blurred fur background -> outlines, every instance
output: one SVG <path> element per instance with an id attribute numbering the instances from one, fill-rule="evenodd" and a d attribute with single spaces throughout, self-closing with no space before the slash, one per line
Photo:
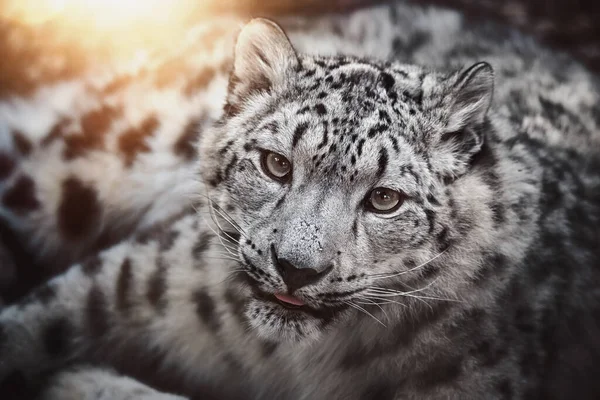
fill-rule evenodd
<path id="1" fill-rule="evenodd" d="M 24 21 L 14 17 L 14 6 L 25 0 L 0 0 L 0 101 L 29 96 L 38 86 L 61 80 L 77 78 L 91 65 L 114 55 L 113 42 L 93 41 L 83 35 L 75 35 L 61 29 L 60 23 Z M 514 26 L 533 35 L 551 47 L 569 52 L 594 71 L 600 72 L 600 17 L 600 0 L 408 0 L 415 2 L 454 8 L 463 12 L 467 18 L 496 20 Z M 199 17 L 205 18 L 217 14 L 236 14 L 246 16 L 268 16 L 340 12 L 384 2 L 385 0 L 192 0 L 193 12 L 189 12 L 181 28 L 192 25 Z M 0 219 L 0 303 L 17 299 L 34 285 L 47 278 L 20 246 L 6 226 Z M 0 175 L 11 166 L 0 165 Z M 36 0 L 26 0 L 35 5 Z"/>

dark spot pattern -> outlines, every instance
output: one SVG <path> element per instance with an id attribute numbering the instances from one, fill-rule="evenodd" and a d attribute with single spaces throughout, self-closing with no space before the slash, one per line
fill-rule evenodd
<path id="1" fill-rule="evenodd" d="M 179 236 L 179 232 L 174 230 L 169 230 L 160 236 L 159 241 L 159 250 L 162 252 L 166 252 L 170 250 L 174 245 L 176 241 Z"/>
<path id="2" fill-rule="evenodd" d="M 35 192 L 35 185 L 33 180 L 28 176 L 22 174 L 4 194 L 2 200 L 4 206 L 19 214 L 25 214 L 40 208 L 40 203 L 37 198 Z"/>
<path id="3" fill-rule="evenodd" d="M 29 156 L 33 149 L 33 145 L 26 136 L 23 132 L 17 130 L 13 132 L 13 139 L 16 149 L 21 155 L 25 157 Z"/>
<path id="4" fill-rule="evenodd" d="M 96 274 L 101 270 L 103 263 L 102 259 L 97 255 L 93 255 L 81 264 L 81 268 L 85 275 L 92 276 Z"/>
<path id="5" fill-rule="evenodd" d="M 92 150 L 100 150 L 104 148 L 104 140 L 112 121 L 119 113 L 114 109 L 108 106 L 104 106 L 100 108 L 89 112 L 82 117 L 80 123 L 82 129 L 80 133 L 68 136 L 64 138 L 65 146 L 63 155 L 66 160 L 71 160 L 78 157 L 82 157 Z M 56 126 L 57 130 L 50 132 L 58 135 L 64 129 L 64 125 L 60 123 Z"/>
<path id="6" fill-rule="evenodd" d="M 432 360 L 429 364 L 429 368 L 414 375 L 414 379 L 417 384 L 417 388 L 423 391 L 432 391 L 438 386 L 450 384 L 456 380 L 462 374 L 462 367 L 464 360 L 463 356 L 459 355 L 453 355 L 441 354 L 436 360 Z"/>
<path id="7" fill-rule="evenodd" d="M 42 336 L 42 340 L 46 354 L 52 359 L 65 356 L 69 349 L 72 336 L 74 335 L 75 329 L 69 320 L 63 316 L 52 320 L 44 327 L 41 336 Z"/>
<path id="8" fill-rule="evenodd" d="M 428 233 L 430 234 L 434 231 L 435 227 L 435 220 L 436 214 L 434 210 L 430 209 L 426 209 L 425 211 L 426 217 L 428 221 L 429 227 L 429 229 Z"/>
<path id="9" fill-rule="evenodd" d="M 379 79 L 383 87 L 386 91 L 388 91 L 392 90 L 392 89 L 395 84 L 395 80 L 393 76 L 388 73 L 384 72 L 383 72 L 379 75 Z"/>
<path id="10" fill-rule="evenodd" d="M 204 325 L 208 327 L 208 329 L 215 333 L 219 330 L 221 324 L 219 318 L 219 317 L 216 313 L 215 304 L 212 298 L 205 289 L 198 289 L 193 293 L 192 300 L 196 306 L 196 312 L 198 316 Z"/>
<path id="11" fill-rule="evenodd" d="M 133 280 L 134 278 L 131 260 L 127 257 L 121 265 L 119 274 L 117 279 L 116 290 L 116 298 L 115 303 L 118 310 L 125 312 L 131 308 L 132 304 L 132 300 L 131 298 L 134 284 Z"/>
<path id="12" fill-rule="evenodd" d="M 2 400 L 13 400 L 32 399 L 39 398 L 40 392 L 39 385 L 35 385 L 31 380 L 27 378 L 23 372 L 18 370 L 13 370 L 8 373 L 3 380 L 0 381 L 0 392 L 3 395 Z"/>
<path id="13" fill-rule="evenodd" d="M 0 151 L 0 180 L 3 180 L 9 177 L 12 173 L 14 169 L 16 164 L 14 158 L 9 154 L 3 151 Z"/>
<path id="14" fill-rule="evenodd" d="M 106 337 L 110 329 L 110 316 L 107 299 L 105 294 L 98 286 L 94 285 L 90 290 L 87 297 L 85 308 L 85 322 L 87 329 L 87 334 L 94 338 L 101 338 Z"/>
<path id="15" fill-rule="evenodd" d="M 320 116 L 326 115 L 327 114 L 327 110 L 324 104 L 320 103 L 316 105 L 315 108 L 316 113 Z"/>
<path id="16" fill-rule="evenodd" d="M 211 67 L 205 67 L 197 74 L 189 80 L 184 90 L 185 96 L 191 96 L 197 93 L 206 87 L 213 79 L 216 73 L 215 69 Z"/>
<path id="17" fill-rule="evenodd" d="M 378 177 L 382 177 L 387 169 L 389 158 L 388 159 L 388 154 L 386 150 L 382 148 L 380 151 L 378 161 L 378 166 L 377 175 Z"/>
<path id="18" fill-rule="evenodd" d="M 124 161 L 126 166 L 130 167 L 139 153 L 149 152 L 150 148 L 147 142 L 148 138 L 153 135 L 155 131 L 159 127 L 159 122 L 156 116 L 150 116 L 145 119 L 138 128 L 134 127 L 128 129 L 121 134 L 118 140 L 118 146 L 121 153 L 124 157 Z"/>
<path id="19" fill-rule="evenodd" d="M 224 298 L 228 305 L 229 305 L 232 312 L 237 318 L 240 323 L 245 323 L 244 317 L 245 305 L 244 301 L 239 293 L 236 292 L 234 286 L 230 286 L 225 289 Z M 238 278 L 234 274 L 234 279 Z"/>
<path id="20" fill-rule="evenodd" d="M 156 268 L 149 280 L 146 295 L 149 302 L 155 309 L 162 310 L 167 306 L 167 298 L 166 294 L 167 290 L 167 267 L 163 258 L 158 257 Z"/>
<path id="21" fill-rule="evenodd" d="M 514 397 L 514 393 L 512 388 L 511 383 L 508 379 L 501 379 L 495 386 L 495 388 L 500 397 L 501 400 L 512 400 Z"/>
<path id="22" fill-rule="evenodd" d="M 210 245 L 210 240 L 212 236 L 205 232 L 200 234 L 196 242 L 193 247 L 192 252 L 194 259 L 199 261 L 202 260 L 204 254 L 208 249 Z"/>
<path id="23" fill-rule="evenodd" d="M 101 205 L 94 188 L 85 184 L 74 176 L 70 176 L 63 181 L 62 188 L 62 199 L 57 212 L 58 227 L 63 237 L 69 240 L 80 240 L 85 238 L 98 229 L 102 212 Z"/>
<path id="24" fill-rule="evenodd" d="M 201 120 L 190 120 L 185 127 L 173 146 L 174 153 L 185 160 L 190 161 L 196 158 L 197 152 L 195 144 L 199 139 L 200 136 Z"/>
<path id="25" fill-rule="evenodd" d="M 234 154 L 232 158 L 226 166 L 223 172 L 223 179 L 225 180 L 229 179 L 234 166 L 238 163 L 238 158 L 237 154 Z"/>
<path id="26" fill-rule="evenodd" d="M 278 343 L 271 341 L 264 341 L 262 342 L 261 343 L 261 353 L 263 357 L 267 358 L 271 357 L 278 347 Z"/>
<path id="27" fill-rule="evenodd" d="M 376 383 L 370 384 L 361 392 L 360 400 L 394 400 L 395 398 L 397 389 L 395 385 L 390 382 L 378 382 Z"/>
<path id="28" fill-rule="evenodd" d="M 7 330 L 3 323 L 0 323 L 0 351 L 1 351 L 9 339 L 9 334 L 8 336 Z"/>
<path id="29" fill-rule="evenodd" d="M 303 122 L 305 123 L 301 123 L 295 128 L 292 143 L 292 147 L 295 147 L 306 131 L 307 131 L 308 127 L 308 122 Z"/>

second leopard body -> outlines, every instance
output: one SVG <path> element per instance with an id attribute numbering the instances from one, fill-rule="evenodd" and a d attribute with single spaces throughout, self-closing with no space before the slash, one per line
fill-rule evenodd
<path id="1" fill-rule="evenodd" d="M 320 399 L 331 398 L 423 399 L 592 398 L 600 391 L 594 379 L 600 347 L 599 303 L 600 149 L 597 79 L 564 56 L 548 52 L 527 39 L 493 26 L 467 26 L 455 13 L 399 4 L 300 24 L 287 21 L 291 42 L 275 23 L 256 19 L 244 27 L 237 40 L 227 91 L 224 77 L 208 90 L 223 93 L 223 113 L 203 107 L 213 127 L 203 132 L 198 160 L 193 154 L 158 185 L 141 185 L 147 192 L 165 194 L 154 207 L 150 198 L 126 202 L 128 191 L 107 201 L 139 213 L 142 222 L 130 238 L 72 268 L 0 314 L 0 378 L 16 373 L 32 378 L 75 365 L 51 378 L 46 398 L 67 398 L 74 393 L 96 393 L 97 385 L 107 385 L 107 372 L 77 366 L 82 364 L 107 365 L 165 391 L 191 397 Z M 53 206 L 29 213 L 8 206 L 4 209 L 17 229 L 35 215 L 52 228 Z M 114 376 L 114 389 L 124 397 L 134 392 L 158 398 L 163 395 L 123 377 Z M 122 151 L 124 176 L 133 179 L 149 164 L 134 152 Z M 161 130 L 151 146 L 137 153 L 160 161 Z M 69 242 L 48 243 L 48 259 Z M 100 148 L 92 146 L 82 158 L 91 164 Z M 54 138 L 66 153 L 69 136 Z M 109 194 L 108 184 L 97 184 L 96 194 Z M 398 200 L 391 209 L 373 203 L 379 201 Z M 77 247 L 76 259 L 94 245 Z M 197 195 L 190 206 L 184 192 Z"/>

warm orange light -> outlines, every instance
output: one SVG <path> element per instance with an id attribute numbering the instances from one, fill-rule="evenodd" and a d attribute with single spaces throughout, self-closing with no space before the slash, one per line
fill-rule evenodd
<path id="1" fill-rule="evenodd" d="M 62 0 L 15 0 L 9 1 L 6 11 L 10 16 L 16 16 L 24 21 L 32 23 L 44 22 L 55 18 L 68 19 L 72 22 L 89 23 L 100 29 L 119 27 L 131 24 L 136 24 L 141 22 L 154 24 L 159 23 L 168 23 L 174 19 L 182 18 L 186 9 L 192 5 L 192 1 L 187 0 Z"/>
<path id="2" fill-rule="evenodd" d="M 64 36 L 90 46 L 90 51 L 98 46 L 108 48 L 114 53 L 128 53 L 142 49 L 154 49 L 167 46 L 182 35 L 183 29 L 200 16 L 198 12 L 204 3 L 200 0 L 5 0 L 2 11 L 5 17 L 16 19 L 27 24 L 49 24 Z"/>

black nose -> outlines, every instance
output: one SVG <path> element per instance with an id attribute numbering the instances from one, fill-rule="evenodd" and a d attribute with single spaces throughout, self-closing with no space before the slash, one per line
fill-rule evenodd
<path id="1" fill-rule="evenodd" d="M 320 272 L 311 268 L 303 268 L 297 267 L 285 259 L 276 259 L 276 267 L 282 278 L 288 287 L 288 288 L 291 293 L 300 288 L 316 282 L 329 273 L 334 266 L 329 266 Z"/>

